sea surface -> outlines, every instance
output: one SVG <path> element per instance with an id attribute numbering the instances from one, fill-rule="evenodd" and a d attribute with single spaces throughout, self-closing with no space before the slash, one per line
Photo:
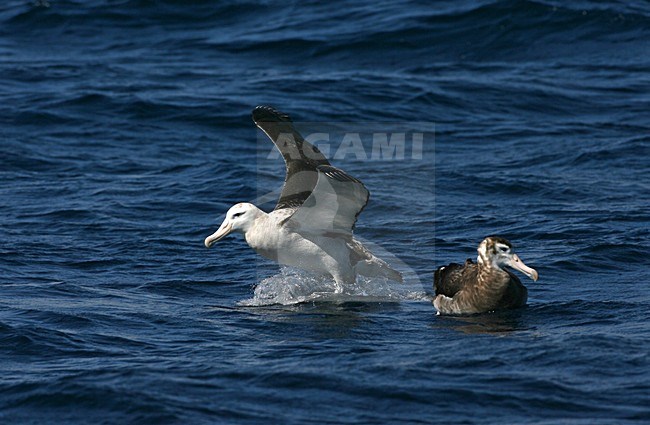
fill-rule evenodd
<path id="1" fill-rule="evenodd" d="M 372 1 L 316 2 L 133 0 L 8 0 L 0 4 L 0 422 L 4 424 L 214 424 L 650 424 L 650 7 L 647 1 Z M 231 204 L 251 200 L 270 210 L 284 179 L 284 164 L 249 117 L 254 106 L 273 104 L 325 143 L 333 164 L 366 183 L 372 198 L 356 224 L 356 236 L 405 274 L 405 284 L 363 278 L 336 295 L 332 281 L 276 265 L 255 254 L 237 234 L 207 250 L 202 240 L 216 230 Z M 432 304 L 432 273 L 439 266 L 475 257 L 478 242 L 493 233 L 511 239 L 519 256 L 541 275 L 537 283 L 520 276 L 529 289 L 529 306 L 517 310 L 466 317 L 437 316 Z"/>

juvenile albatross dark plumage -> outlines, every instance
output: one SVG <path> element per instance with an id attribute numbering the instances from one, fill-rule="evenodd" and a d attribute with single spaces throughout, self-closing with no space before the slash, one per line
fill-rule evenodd
<path id="1" fill-rule="evenodd" d="M 373 254 L 352 236 L 357 218 L 368 202 L 369 192 L 360 181 L 341 170 L 332 166 L 327 159 L 317 148 L 306 141 L 295 128 L 289 116 L 268 106 L 258 106 L 253 110 L 252 117 L 254 122 L 273 142 L 285 161 L 286 173 L 284 184 L 277 205 L 270 214 L 249 203 L 239 203 L 230 208 L 225 219 L 217 231 L 205 239 L 205 244 L 208 248 L 232 232 L 242 232 L 248 245 L 261 255 L 282 264 L 331 275 L 337 284 L 337 291 L 341 293 L 343 284 L 355 282 L 357 274 L 372 277 L 384 277 L 401 282 L 401 274 Z"/>
<path id="2" fill-rule="evenodd" d="M 478 247 L 477 264 L 468 259 L 464 265 L 454 263 L 438 268 L 434 274 L 434 287 L 436 296 L 433 303 L 439 314 L 472 314 L 504 309 L 516 308 L 525 305 L 527 301 L 527 289 L 521 282 L 516 275 L 503 267 L 510 267 L 520 271 L 536 282 L 538 277 L 537 271 L 525 265 L 521 259 L 514 252 L 512 244 L 504 238 L 496 236 L 492 236 L 483 240 Z"/>

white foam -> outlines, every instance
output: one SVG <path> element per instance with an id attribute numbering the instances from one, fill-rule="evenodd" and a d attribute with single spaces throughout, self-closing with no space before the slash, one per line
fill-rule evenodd
<path id="1" fill-rule="evenodd" d="M 331 302 L 388 302 L 429 300 L 428 296 L 418 282 L 409 284 L 408 279 L 403 285 L 385 279 L 358 277 L 354 285 L 344 285 L 341 292 L 337 292 L 337 285 L 331 277 L 311 275 L 304 271 L 288 267 L 282 267 L 279 274 L 262 280 L 255 288 L 253 298 L 241 301 L 237 305 L 248 306 L 293 305 L 301 303 L 318 301 Z"/>

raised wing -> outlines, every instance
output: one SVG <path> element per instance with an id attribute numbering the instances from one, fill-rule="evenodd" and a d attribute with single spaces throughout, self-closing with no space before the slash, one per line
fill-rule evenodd
<path id="1" fill-rule="evenodd" d="M 313 234 L 326 234 L 344 236 L 351 235 L 358 216 L 365 207 L 369 199 L 369 192 L 361 182 L 341 170 L 329 165 L 320 165 L 317 167 L 318 177 L 317 182 L 310 195 L 284 224 L 299 232 Z"/>
<path id="2" fill-rule="evenodd" d="M 319 178 L 318 166 L 328 166 L 329 162 L 317 148 L 306 141 L 294 127 L 289 116 L 269 106 L 257 106 L 252 113 L 252 117 L 255 123 L 273 142 L 282 155 L 286 165 L 286 174 L 284 184 L 275 210 L 286 208 L 299 208 L 311 194 Z"/>

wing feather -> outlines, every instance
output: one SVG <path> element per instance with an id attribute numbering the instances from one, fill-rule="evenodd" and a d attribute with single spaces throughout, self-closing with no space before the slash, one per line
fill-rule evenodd
<path id="1" fill-rule="evenodd" d="M 302 232 L 343 236 L 351 235 L 358 217 L 369 201 L 369 192 L 360 181 L 339 169 L 332 166 L 317 166 L 318 180 L 311 194 L 293 214 L 287 222 L 288 226 Z"/>
<path id="2" fill-rule="evenodd" d="M 317 167 L 323 165 L 329 165 L 329 161 L 325 157 L 316 147 L 307 142 L 295 128 L 289 116 L 269 106 L 257 106 L 252 113 L 252 117 L 255 123 L 272 141 L 280 152 L 286 164 L 286 174 L 284 184 L 277 204 L 275 209 L 294 208 L 300 207 L 310 195 L 318 180 L 318 172 Z"/>
<path id="3" fill-rule="evenodd" d="M 477 265 L 470 260 L 472 259 L 467 259 L 464 265 L 456 263 L 452 263 L 446 266 L 438 268 L 434 274 L 434 287 L 436 295 L 444 295 L 451 298 L 458 292 L 467 286 L 475 283 L 478 270 Z"/>

